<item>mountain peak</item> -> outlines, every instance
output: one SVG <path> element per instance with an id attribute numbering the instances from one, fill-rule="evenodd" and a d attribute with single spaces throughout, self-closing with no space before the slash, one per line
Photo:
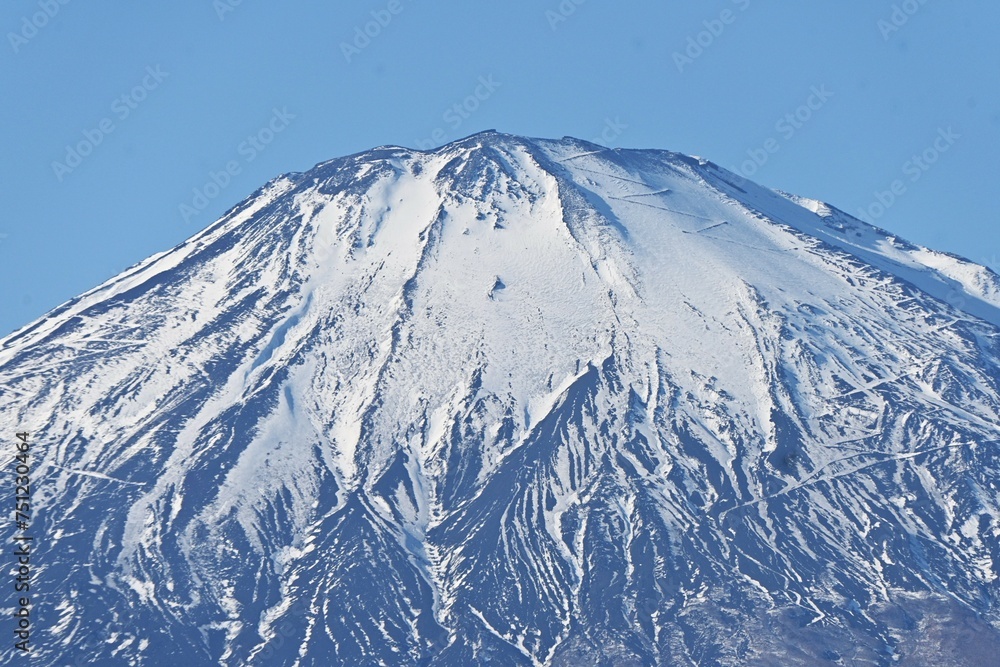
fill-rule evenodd
<path id="1" fill-rule="evenodd" d="M 427 152 L 386 145 L 274 180 L 195 237 L 73 300 L 0 343 L 0 407 L 44 442 L 35 467 L 38 559 L 47 564 L 35 614 L 58 621 L 39 631 L 37 664 L 93 663 L 168 664 L 646 665 L 673 664 L 807 665 L 844 663 L 962 665 L 1000 649 L 1000 457 L 1000 284 L 992 271 L 909 243 L 819 202 L 762 188 L 705 160 L 663 151 L 609 149 L 575 139 L 528 139 L 489 131 Z M 967 646 L 927 645 L 956 626 L 972 628 Z M 87 642 L 107 627 L 115 628 L 108 642 Z"/>

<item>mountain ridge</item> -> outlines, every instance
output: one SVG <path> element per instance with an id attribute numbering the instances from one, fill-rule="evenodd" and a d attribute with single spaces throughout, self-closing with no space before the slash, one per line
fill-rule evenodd
<path id="1" fill-rule="evenodd" d="M 998 630 L 1000 370 L 997 276 L 982 267 L 902 241 L 827 205 L 761 188 L 705 160 L 663 151 L 604 149 L 588 142 L 481 133 L 431 152 L 383 146 L 275 179 L 187 242 L 145 261 L 0 341 L 3 411 L 45 440 L 36 486 L 48 580 L 67 584 L 43 590 L 38 616 L 51 620 L 38 643 L 40 664 L 62 664 L 71 655 L 113 664 L 451 664 L 600 665 L 695 664 L 970 664 L 1000 645 Z M 956 644 L 957 628 L 975 628 L 974 640 Z"/>

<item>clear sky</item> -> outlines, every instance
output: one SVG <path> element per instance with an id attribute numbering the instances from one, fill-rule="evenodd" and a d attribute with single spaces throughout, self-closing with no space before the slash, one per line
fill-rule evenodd
<path id="1" fill-rule="evenodd" d="M 540 137 L 574 136 L 615 146 L 668 149 L 706 157 L 768 186 L 824 200 L 917 242 L 1000 268 L 996 179 L 1000 146 L 1000 3 L 990 0 L 714 0 L 691 2 L 580 0 L 437 1 L 423 0 L 344 0 L 328 3 L 294 0 L 178 0 L 170 3 L 15 0 L 0 8 L 0 110 L 0 262 L 0 335 L 4 335 L 155 252 L 170 249 L 279 173 L 306 170 L 317 162 L 380 145 L 434 146 L 486 129 Z"/>

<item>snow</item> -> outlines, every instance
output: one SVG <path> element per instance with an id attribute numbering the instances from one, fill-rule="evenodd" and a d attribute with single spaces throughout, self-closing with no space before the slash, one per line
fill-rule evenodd
<path id="1" fill-rule="evenodd" d="M 534 140 L 487 133 L 428 153 L 385 147 L 278 179 L 186 244 L 141 264 L 0 342 L 0 407 L 15 418 L 29 419 L 51 446 L 40 450 L 38 512 L 51 518 L 51 570 L 68 581 L 53 598 L 52 638 L 62 641 L 94 615 L 111 601 L 169 629 L 169 639 L 120 637 L 117 654 L 136 660 L 169 644 L 202 643 L 212 627 L 225 660 L 262 660 L 273 652 L 294 661 L 420 662 L 438 636 L 447 636 L 450 665 L 494 652 L 527 665 L 549 665 L 612 634 L 644 665 L 698 641 L 677 620 L 729 613 L 750 629 L 759 608 L 803 612 L 813 628 L 857 622 L 843 600 L 877 600 L 947 581 L 947 595 L 974 610 L 999 592 L 995 442 L 1000 441 L 997 341 L 1000 297 L 996 275 L 969 262 L 907 243 L 820 202 L 766 190 L 701 160 L 661 151 L 596 150 L 587 142 Z M 720 626 L 706 630 L 721 652 L 734 634 Z M 55 640 L 38 664 L 62 664 Z M 857 613 L 879 616 L 874 601 Z"/>

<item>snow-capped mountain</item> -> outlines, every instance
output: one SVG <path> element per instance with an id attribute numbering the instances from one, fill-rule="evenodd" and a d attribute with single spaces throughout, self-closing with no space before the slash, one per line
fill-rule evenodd
<path id="1" fill-rule="evenodd" d="M 489 132 L 428 152 L 387 146 L 277 178 L 188 242 L 139 265 L 0 341 L 0 410 L 7 433 L 32 432 L 35 553 L 32 665 L 432 665 L 436 666 L 847 665 L 990 665 L 1000 653 L 1000 281 L 989 269 L 900 240 L 824 204 L 762 188 L 706 161 L 663 151 L 612 150 L 581 141 L 528 139 Z"/>

